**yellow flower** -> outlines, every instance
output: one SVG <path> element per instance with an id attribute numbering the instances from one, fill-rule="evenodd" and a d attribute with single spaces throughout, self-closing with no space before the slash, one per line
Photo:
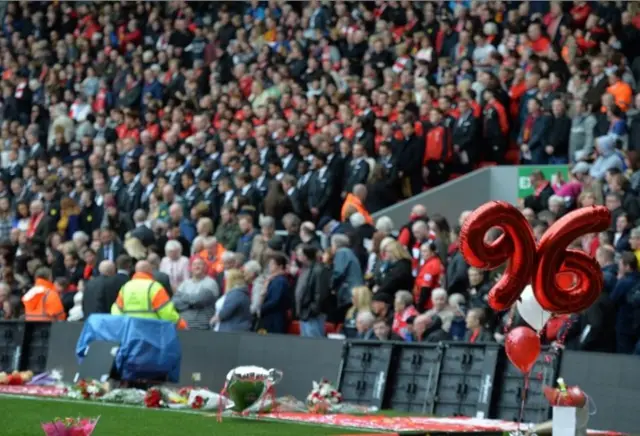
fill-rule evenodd
<path id="1" fill-rule="evenodd" d="M 88 222 L 92 222 L 93 219 L 91 215 L 89 215 L 88 217 L 87 215 L 87 220 Z"/>
<path id="2" fill-rule="evenodd" d="M 51 215 L 55 215 L 57 214 L 57 210 L 55 209 L 51 209 L 50 213 Z"/>

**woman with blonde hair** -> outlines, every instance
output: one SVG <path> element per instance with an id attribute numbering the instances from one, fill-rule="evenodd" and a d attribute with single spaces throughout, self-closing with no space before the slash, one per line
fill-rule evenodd
<path id="1" fill-rule="evenodd" d="M 125 250 L 129 256 L 137 261 L 145 260 L 147 256 L 147 250 L 139 239 L 134 237 L 129 237 L 125 239 L 124 246 Z"/>
<path id="2" fill-rule="evenodd" d="M 407 249 L 396 240 L 384 244 L 384 239 L 381 248 L 381 259 L 383 263 L 380 276 L 376 281 L 373 291 L 375 293 L 379 292 L 389 294 L 392 300 L 397 291 L 405 289 L 413 289 L 414 283 L 414 278 L 412 272 L 412 259 Z"/>
<path id="3" fill-rule="evenodd" d="M 356 320 L 358 313 L 371 311 L 372 293 L 368 287 L 364 286 L 359 286 L 352 289 L 352 305 L 348 310 L 346 314 L 343 328 L 343 332 L 346 337 L 355 337 L 356 333 Z"/>
<path id="4" fill-rule="evenodd" d="M 232 269 L 226 272 L 225 281 L 226 292 L 223 297 L 218 300 L 223 302 L 216 304 L 216 313 L 211 321 L 216 331 L 250 331 L 252 326 L 251 301 L 245 279 L 244 271 L 238 269 Z"/>

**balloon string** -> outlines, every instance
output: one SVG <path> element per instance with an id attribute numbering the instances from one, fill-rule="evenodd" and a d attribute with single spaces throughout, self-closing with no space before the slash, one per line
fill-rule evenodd
<path id="1" fill-rule="evenodd" d="M 520 411 L 518 419 L 518 430 L 520 433 L 521 429 L 521 426 L 524 419 L 524 411 L 526 399 L 529 387 L 529 373 L 527 373 L 524 377 L 524 389 L 521 398 L 521 402 Z"/>

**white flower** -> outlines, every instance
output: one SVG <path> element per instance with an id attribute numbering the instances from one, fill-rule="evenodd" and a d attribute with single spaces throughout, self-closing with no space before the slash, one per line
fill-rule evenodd
<path id="1" fill-rule="evenodd" d="M 92 395 L 98 394 L 100 392 L 100 388 L 97 386 L 92 384 L 88 386 L 87 387 L 87 393 L 91 394 Z"/>
<path id="2" fill-rule="evenodd" d="M 62 372 L 54 369 L 50 373 L 50 378 L 58 382 L 62 380 Z"/>

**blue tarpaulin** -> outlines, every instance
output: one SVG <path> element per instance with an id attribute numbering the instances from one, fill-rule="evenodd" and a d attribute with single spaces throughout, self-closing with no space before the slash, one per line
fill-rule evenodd
<path id="1" fill-rule="evenodd" d="M 85 355 L 87 348 L 92 341 L 112 341 L 120 344 L 119 350 L 115 358 L 116 368 L 123 380 L 150 380 L 167 377 L 167 381 L 178 383 L 180 370 L 181 350 L 175 324 L 167 321 L 101 314 L 93 314 L 85 321 L 83 330 L 76 345 L 76 354 L 80 363 Z"/>

